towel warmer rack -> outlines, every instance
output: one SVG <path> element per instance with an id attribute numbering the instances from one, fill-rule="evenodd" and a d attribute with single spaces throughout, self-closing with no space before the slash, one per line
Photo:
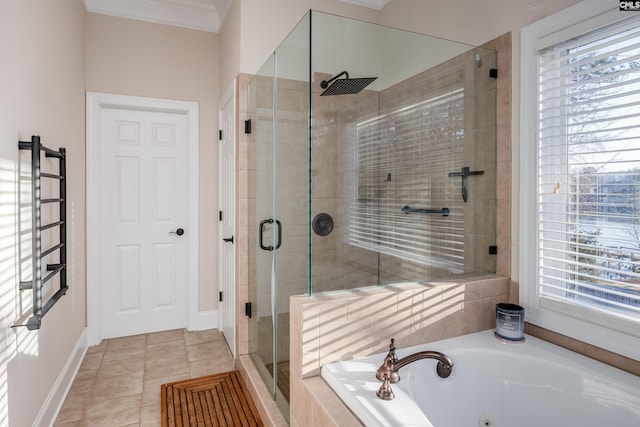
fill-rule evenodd
<path id="1" fill-rule="evenodd" d="M 20 281 L 19 287 L 21 291 L 31 290 L 33 295 L 33 303 L 32 316 L 28 319 L 26 324 L 17 326 L 25 326 L 30 330 L 40 329 L 42 318 L 68 290 L 67 279 L 66 203 L 66 149 L 53 150 L 42 145 L 39 136 L 32 136 L 31 141 L 19 141 L 19 150 L 31 150 L 31 185 L 32 219 L 31 229 L 32 233 L 32 281 Z M 57 198 L 42 198 L 41 189 L 41 178 L 53 179 L 59 181 L 59 192 Z M 57 221 L 42 225 L 42 204 L 58 203 L 59 209 L 59 216 Z M 46 250 L 42 250 L 42 231 L 55 227 L 59 229 L 59 242 Z M 41 172 L 41 152 L 44 152 L 46 157 L 59 159 L 59 174 Z M 46 282 L 52 279 L 56 274 L 60 274 L 59 288 L 48 300 L 43 301 L 43 288 Z M 59 263 L 46 264 L 47 275 L 43 277 L 42 259 L 58 250 Z"/>

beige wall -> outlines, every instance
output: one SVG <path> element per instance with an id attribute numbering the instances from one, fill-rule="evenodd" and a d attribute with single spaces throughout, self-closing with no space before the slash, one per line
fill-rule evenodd
<path id="1" fill-rule="evenodd" d="M 217 129 L 218 101 L 221 93 L 218 86 L 219 70 L 218 35 L 213 33 L 89 13 L 86 20 L 86 87 L 88 91 L 193 101 L 199 103 L 200 144 L 199 151 L 200 164 L 199 195 L 199 273 L 200 277 L 199 296 L 199 311 L 215 310 L 217 306 L 217 228 Z"/>
<path id="2" fill-rule="evenodd" d="M 233 0 L 233 3 L 239 2 L 241 4 L 240 15 L 241 21 L 240 68 L 237 72 L 255 74 L 288 34 L 310 9 L 339 15 L 376 23 L 380 13 L 375 10 L 341 2 L 337 0 Z"/>
<path id="3" fill-rule="evenodd" d="M 86 313 L 85 294 L 85 249 L 84 124 L 85 120 L 84 103 L 84 36 L 85 14 L 81 0 L 47 1 L 23 1 L 1 0 L 0 7 L 0 199 L 0 426 L 31 426 L 84 329 Z M 8 326 L 18 319 L 18 248 L 16 235 L 18 228 L 17 184 L 18 140 L 30 140 L 32 134 L 39 134 L 44 144 L 53 148 L 66 147 L 68 155 L 68 219 L 67 230 L 69 242 L 68 278 L 69 292 L 44 316 L 41 330 L 29 331 L 23 327 L 9 330 Z"/>
<path id="4" fill-rule="evenodd" d="M 240 68 L 240 0 L 234 0 L 231 4 L 219 33 L 220 61 L 220 86 L 222 94 L 232 84 L 233 80 L 239 72 Z"/>

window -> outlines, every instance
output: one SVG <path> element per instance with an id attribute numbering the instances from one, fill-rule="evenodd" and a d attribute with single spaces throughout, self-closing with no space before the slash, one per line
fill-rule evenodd
<path id="1" fill-rule="evenodd" d="M 594 3 L 584 2 L 523 30 L 523 74 L 522 89 L 523 113 L 521 166 L 523 203 L 520 209 L 527 214 L 521 218 L 521 282 L 524 289 L 523 302 L 532 310 L 534 323 L 621 353 L 636 352 L 621 341 L 610 343 L 593 331 L 615 331 L 616 337 L 640 338 L 640 101 L 640 15 L 594 8 L 592 16 L 585 17 L 585 7 Z M 573 18 L 575 25 L 566 26 Z"/>

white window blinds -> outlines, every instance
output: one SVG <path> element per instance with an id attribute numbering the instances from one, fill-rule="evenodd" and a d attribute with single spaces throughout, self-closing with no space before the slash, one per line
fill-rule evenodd
<path id="1" fill-rule="evenodd" d="M 459 169 L 463 163 L 464 121 L 464 89 L 458 86 L 440 95 L 355 125 L 354 134 L 355 192 L 349 215 L 349 240 L 353 244 L 453 273 L 464 273 L 464 229 L 463 216 L 459 214 L 462 203 L 458 181 L 448 177 L 448 172 Z M 419 209 L 439 210 L 448 207 L 451 215 L 445 217 L 440 213 L 406 213 L 401 210 L 406 206 Z"/>
<path id="2" fill-rule="evenodd" d="M 541 305 L 613 327 L 638 336 L 640 320 L 640 20 L 636 14 L 629 19 L 539 51 L 538 206 L 539 258 L 538 286 Z"/>

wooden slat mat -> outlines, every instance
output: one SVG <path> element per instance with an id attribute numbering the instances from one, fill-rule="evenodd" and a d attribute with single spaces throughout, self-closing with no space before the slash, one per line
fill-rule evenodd
<path id="1" fill-rule="evenodd" d="M 162 427 L 184 427 L 205 426 L 209 427 L 254 426 L 258 427 L 264 425 L 240 375 L 237 370 L 223 373 L 165 384 L 161 386 Z"/>

